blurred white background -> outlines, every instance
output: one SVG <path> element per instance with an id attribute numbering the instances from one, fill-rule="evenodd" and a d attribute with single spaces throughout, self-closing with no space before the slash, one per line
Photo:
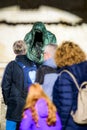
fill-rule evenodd
<path id="1" fill-rule="evenodd" d="M 31 30 L 34 22 L 40 21 L 44 23 L 45 23 L 46 29 L 50 31 L 56 35 L 58 45 L 61 44 L 62 41 L 67 40 L 73 41 L 80 45 L 85 52 L 87 53 L 87 22 L 84 22 L 83 17 L 80 17 L 80 15 L 74 15 L 77 13 L 69 13 L 73 11 L 74 9 L 78 14 L 79 10 L 82 16 L 84 15 L 84 18 L 87 18 L 86 16 L 87 13 L 86 8 L 87 10 L 87 5 L 83 3 L 86 1 L 80 0 L 72 0 L 74 1 L 66 0 L 54 0 L 55 5 L 56 7 L 56 3 L 62 5 L 63 2 L 63 8 L 64 6 L 67 10 L 69 8 L 71 11 L 67 11 L 57 8 L 55 8 L 51 6 L 39 6 L 39 8 L 31 9 L 26 9 L 28 10 L 22 9 L 22 10 L 18 7 L 20 6 L 16 6 L 1 7 L 1 2 L 3 6 L 3 2 L 4 4 L 8 4 L 9 0 L 2 0 L 4 1 L 0 1 L 0 44 L 0 81 L 1 83 L 2 76 L 6 65 L 9 61 L 14 59 L 15 57 L 15 56 L 12 49 L 13 43 L 17 40 L 21 39 L 23 40 L 26 34 L 27 33 Z M 5 130 L 5 117 L 6 107 L 4 104 L 1 92 L 1 87 L 0 89 L 0 130 Z M 21 3 L 21 1 L 24 2 L 25 5 L 25 2 L 27 7 L 27 4 L 26 2 L 30 3 L 33 6 L 35 6 L 34 2 L 27 0 L 23 1 L 24 0 L 19 0 Z M 50 1 L 53 2 L 51 0 L 49 0 L 48 3 L 44 0 L 45 4 L 50 4 Z M 11 2 L 15 1 L 17 0 L 13 0 Z M 82 11 L 85 9 L 85 12 Z M 67 4 L 68 2 L 69 4 L 69 5 Z M 84 8 L 83 6 L 84 4 Z M 78 10 L 77 8 L 78 6 Z M 40 1 L 38 0 L 40 2 L 41 0 Z"/>
<path id="2" fill-rule="evenodd" d="M 15 41 L 20 39 L 24 39 L 25 34 L 29 32 L 32 28 L 33 24 L 30 24 L 30 23 L 38 21 L 41 21 L 46 23 L 50 22 L 51 23 L 53 22 L 57 23 L 61 21 L 72 24 L 72 26 L 67 25 L 65 24 L 45 24 L 47 29 L 56 35 L 58 45 L 59 44 L 65 40 L 70 40 L 75 42 L 81 46 L 84 50 L 86 53 L 87 51 L 86 47 L 87 37 L 87 24 L 85 23 L 80 24 L 82 25 L 78 25 L 74 26 L 74 25 L 82 20 L 82 18 L 75 15 L 66 11 L 65 11 L 58 9 L 46 6 L 42 6 L 37 9 L 30 10 L 30 9 L 26 11 L 27 10 L 19 10 L 21 9 L 17 6 L 11 6 L 13 7 L 9 7 L 0 9 L 0 20 L 5 21 L 8 23 L 23 23 L 21 24 L 12 25 L 10 24 L 4 24 L 6 23 L 0 24 L 0 62 L 7 62 L 14 58 L 13 49 L 12 51 L 12 46 Z M 23 24 L 24 23 L 28 23 L 27 24 Z"/>

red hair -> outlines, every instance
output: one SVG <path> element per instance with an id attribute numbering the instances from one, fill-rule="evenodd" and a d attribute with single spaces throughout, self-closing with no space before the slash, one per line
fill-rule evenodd
<path id="1" fill-rule="evenodd" d="M 30 86 L 28 94 L 26 99 L 26 103 L 24 109 L 25 110 L 26 109 L 30 109 L 32 114 L 32 118 L 33 118 L 37 126 L 38 122 L 38 115 L 35 109 L 35 105 L 38 99 L 39 100 L 41 98 L 45 99 L 46 102 L 48 107 L 48 115 L 47 120 L 46 120 L 48 125 L 54 125 L 56 121 L 56 111 L 57 111 L 55 106 L 44 92 L 41 86 L 39 85 L 41 84 L 36 83 L 34 84 L 33 84 Z"/>

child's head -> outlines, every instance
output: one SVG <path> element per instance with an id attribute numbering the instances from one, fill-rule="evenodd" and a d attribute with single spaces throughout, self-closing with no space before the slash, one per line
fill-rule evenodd
<path id="1" fill-rule="evenodd" d="M 28 94 L 26 100 L 25 110 L 26 108 L 30 108 L 33 104 L 34 106 L 35 104 L 38 99 L 43 98 L 47 100 L 49 98 L 47 96 L 44 92 L 40 84 L 36 83 L 32 84 L 29 88 Z"/>
<path id="2" fill-rule="evenodd" d="M 34 84 L 32 84 L 29 88 L 29 92 L 28 93 L 27 100 L 29 97 L 29 101 L 30 99 L 33 100 L 37 100 L 41 98 L 44 98 L 46 96 L 41 86 L 39 85 L 41 84 L 36 83 Z"/>
<path id="3" fill-rule="evenodd" d="M 13 45 L 13 50 L 15 54 L 20 55 L 25 55 L 27 51 L 27 47 L 24 41 L 20 40 L 16 41 Z"/>
<path id="4" fill-rule="evenodd" d="M 56 109 L 54 105 L 48 97 L 44 92 L 40 84 L 36 83 L 34 84 L 33 84 L 30 86 L 28 94 L 26 99 L 26 103 L 24 109 L 24 110 L 27 109 L 31 109 L 32 112 L 32 116 L 36 124 L 38 123 L 38 115 L 35 109 L 35 105 L 38 99 L 42 98 L 45 99 L 46 102 L 48 107 L 48 111 L 47 124 L 49 125 L 53 125 L 56 121 Z"/>

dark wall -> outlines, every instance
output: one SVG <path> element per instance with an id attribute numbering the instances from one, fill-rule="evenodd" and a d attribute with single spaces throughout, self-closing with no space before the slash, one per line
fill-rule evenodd
<path id="1" fill-rule="evenodd" d="M 86 10 L 87 8 L 87 0 L 33 0 L 35 1 L 29 0 L 4 0 L 0 1 L 0 8 L 14 5 L 18 5 L 21 7 L 19 8 L 26 9 L 33 8 L 31 9 L 37 8 L 41 5 L 45 5 L 54 7 L 59 8 L 61 8 L 67 10 Z"/>
<path id="2" fill-rule="evenodd" d="M 19 4 L 18 3 L 18 1 L 16 0 L 0 0 L 0 8 L 11 6 Z"/>
<path id="3" fill-rule="evenodd" d="M 17 5 L 19 5 L 21 9 L 33 9 L 37 8 L 42 5 L 49 6 L 62 9 L 68 11 L 77 15 L 83 18 L 84 22 L 87 22 L 87 0 L 2 0 L 4 1 L 0 1 L 0 8 L 8 6 Z"/>
<path id="4" fill-rule="evenodd" d="M 19 0 L 19 5 L 20 3 L 21 8 L 27 8 L 25 9 L 30 8 L 37 8 L 41 5 L 47 5 L 58 8 L 62 8 L 68 10 L 74 10 L 81 9 L 85 8 L 85 4 L 86 0 L 34 0 L 32 3 L 32 0 Z"/>

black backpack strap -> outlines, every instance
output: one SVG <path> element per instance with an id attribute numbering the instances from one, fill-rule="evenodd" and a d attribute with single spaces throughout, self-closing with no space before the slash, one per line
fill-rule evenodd
<path id="1" fill-rule="evenodd" d="M 23 97 L 25 99 L 27 95 L 27 88 L 23 89 L 20 89 L 20 87 L 16 85 L 15 86 L 20 93 L 22 98 Z M 14 59 L 14 63 L 15 63 L 22 69 L 17 63 Z M 14 69 L 14 64 L 13 67 Z M 13 78 L 13 75 L 12 76 Z"/>
<path id="2" fill-rule="evenodd" d="M 56 69 L 46 65 L 42 65 L 37 71 L 36 74 L 36 78 L 35 82 L 37 82 L 41 84 L 43 84 L 44 80 L 44 77 L 46 74 L 57 73 L 57 70 Z"/>

